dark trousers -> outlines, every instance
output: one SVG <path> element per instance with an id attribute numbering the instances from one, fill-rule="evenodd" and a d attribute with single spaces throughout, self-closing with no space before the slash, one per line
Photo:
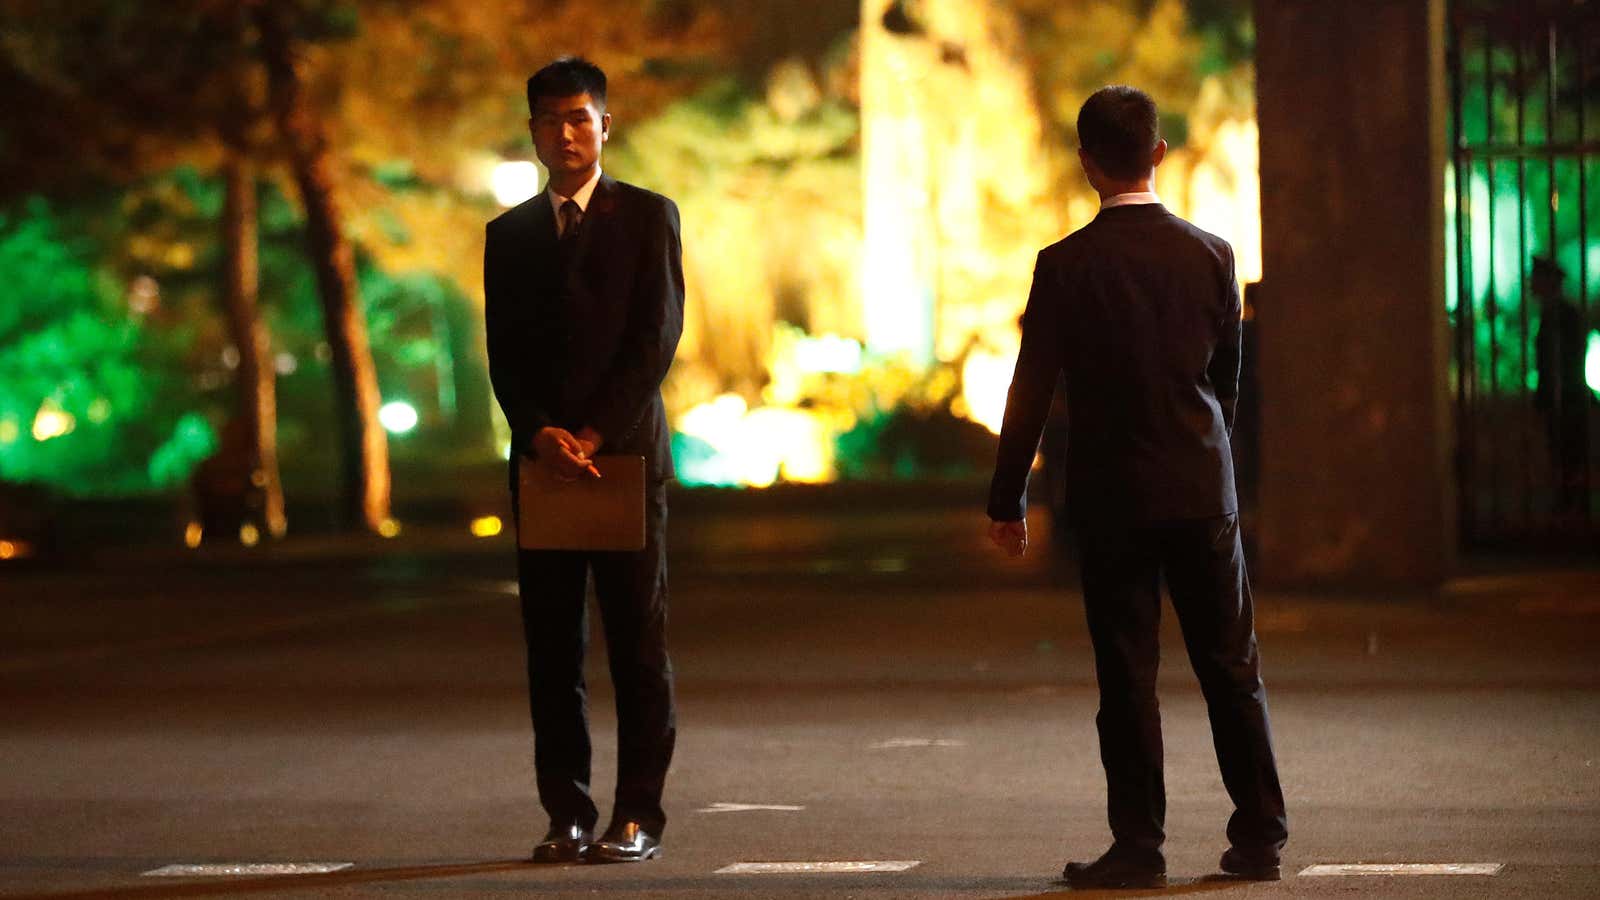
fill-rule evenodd
<path id="1" fill-rule="evenodd" d="M 664 485 L 657 483 L 647 493 L 647 544 L 641 552 L 518 551 L 518 566 L 535 744 L 535 768 L 541 802 L 554 824 L 574 823 L 593 828 L 599 815 L 590 794 L 591 752 L 584 664 L 588 632 L 585 598 L 588 578 L 591 571 L 605 635 L 618 716 L 618 768 L 613 820 L 637 820 L 658 838 L 667 820 L 660 801 L 675 742 L 675 717 L 672 671 L 666 648 L 667 586 L 665 547 L 666 510 Z"/>
<path id="2" fill-rule="evenodd" d="M 1230 843 L 1246 851 L 1275 852 L 1287 841 L 1287 819 L 1272 746 L 1265 690 L 1260 671 L 1251 600 L 1236 515 L 1125 528 L 1080 528 L 1078 534 L 1087 620 L 1094 649 L 1100 696 L 1097 724 L 1108 790 L 1108 816 L 1116 847 L 1139 852 L 1158 851 L 1164 840 L 1165 798 L 1162 739 L 1156 688 L 1159 653 L 1160 583 L 1165 576 L 1191 662 L 1203 690 L 1224 785 L 1236 808 L 1226 828 Z"/>

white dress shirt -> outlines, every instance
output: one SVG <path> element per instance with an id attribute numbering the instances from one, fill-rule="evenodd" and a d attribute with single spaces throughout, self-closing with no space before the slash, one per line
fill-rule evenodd
<path id="1" fill-rule="evenodd" d="M 1101 209 L 1107 209 L 1120 206 L 1156 204 L 1162 203 L 1155 192 L 1131 192 L 1118 194 L 1103 200 L 1101 204 Z"/>
<path id="2" fill-rule="evenodd" d="M 560 194 L 551 186 L 547 187 L 555 220 L 558 237 L 563 233 L 563 223 L 560 211 L 565 202 L 570 199 L 576 202 L 581 211 L 586 214 L 588 205 L 597 184 L 601 176 L 601 171 L 597 165 L 594 175 L 569 198 Z"/>

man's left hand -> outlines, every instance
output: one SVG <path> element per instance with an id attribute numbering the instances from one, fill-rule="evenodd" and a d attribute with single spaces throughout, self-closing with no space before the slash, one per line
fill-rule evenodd
<path id="1" fill-rule="evenodd" d="M 1013 558 L 1023 556 L 1027 547 L 1027 528 L 1025 519 L 1015 521 L 992 521 L 989 528 L 989 537 L 994 544 Z"/>

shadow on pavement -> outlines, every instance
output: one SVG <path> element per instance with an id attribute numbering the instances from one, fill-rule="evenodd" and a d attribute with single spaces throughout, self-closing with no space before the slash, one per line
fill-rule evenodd
<path id="1" fill-rule="evenodd" d="M 1216 875 L 1209 875 L 1190 880 L 1172 879 L 1166 888 L 1133 889 L 1073 890 L 1063 880 L 1054 882 L 1060 889 L 1040 893 L 1024 895 L 1004 895 L 993 900 L 1087 900 L 1091 898 L 1126 898 L 1166 896 L 1212 892 L 1247 886 L 1247 882 Z"/>

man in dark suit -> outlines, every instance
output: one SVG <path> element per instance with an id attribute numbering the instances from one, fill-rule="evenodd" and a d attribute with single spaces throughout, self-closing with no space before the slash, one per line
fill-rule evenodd
<path id="1" fill-rule="evenodd" d="M 582 58 L 562 58 L 534 74 L 527 83 L 532 142 L 550 177 L 546 190 L 493 220 L 487 228 L 485 268 L 486 327 L 492 387 L 512 429 L 511 486 L 517 506 L 517 457 L 528 455 L 563 479 L 598 477 L 590 463 L 597 452 L 643 455 L 648 475 L 646 545 L 641 552 L 518 551 L 518 573 L 526 642 L 538 790 L 552 826 L 533 852 L 535 862 L 638 862 L 657 855 L 666 817 L 660 801 L 676 737 L 672 674 L 666 648 L 665 480 L 673 476 L 669 432 L 660 391 L 681 334 L 684 295 L 678 210 L 671 200 L 602 175 L 598 160 L 612 120 L 606 109 L 606 76 Z M 591 570 L 605 632 L 618 715 L 618 778 L 611 824 L 597 843 L 592 837 L 598 814 L 589 792 L 591 755 L 583 665 L 587 636 L 585 592 Z"/>
<path id="2" fill-rule="evenodd" d="M 1234 877 L 1276 880 L 1287 821 L 1275 763 L 1240 538 L 1230 442 L 1238 388 L 1240 349 L 1240 298 L 1231 246 L 1168 212 L 1152 192 L 1153 171 L 1166 154 L 1153 101 L 1140 90 L 1115 85 L 1094 93 L 1079 113 L 1080 160 L 1103 205 L 1094 221 L 1039 254 L 1023 322 L 1021 347 L 1008 400 L 989 502 L 990 538 L 1014 557 L 1026 550 L 1026 485 L 1058 374 L 1064 374 L 1068 423 L 1066 454 L 1067 507 L 1079 550 L 1084 597 L 1100 691 L 1098 727 L 1114 844 L 1094 863 L 1068 863 L 1063 877 L 1076 887 L 1149 887 L 1165 885 L 1162 743 L 1156 691 L 1161 580 L 1165 577 L 1207 705 L 1223 781 L 1235 806 L 1220 867 Z"/>
<path id="3" fill-rule="evenodd" d="M 1533 404 L 1545 420 L 1557 516 L 1583 521 L 1589 508 L 1588 473 L 1589 445 L 1587 425 L 1596 397 L 1586 381 L 1587 330 L 1581 309 L 1566 298 L 1563 286 L 1565 271 L 1551 258 L 1542 256 L 1532 259 L 1528 281 L 1529 292 L 1536 298 L 1540 320 L 1535 336 L 1535 360 L 1538 377 Z"/>

